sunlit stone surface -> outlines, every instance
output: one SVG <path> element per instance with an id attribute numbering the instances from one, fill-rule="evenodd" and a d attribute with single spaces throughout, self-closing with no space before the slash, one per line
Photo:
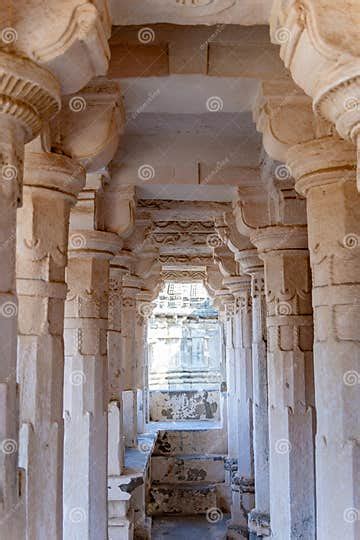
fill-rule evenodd
<path id="1" fill-rule="evenodd" d="M 151 2 L 120 0 L 8 0 L 0 6 L 0 539 L 22 540 L 122 540 L 176 538 L 307 540 L 356 539 L 360 538 L 360 290 L 360 173 L 360 17 L 358 0 L 155 0 Z"/>

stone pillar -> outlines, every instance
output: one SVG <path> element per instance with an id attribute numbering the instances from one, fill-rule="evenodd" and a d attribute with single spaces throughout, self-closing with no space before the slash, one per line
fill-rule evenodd
<path id="1" fill-rule="evenodd" d="M 126 270 L 118 259 L 118 257 L 114 257 L 111 261 L 110 266 L 109 293 L 108 348 L 108 374 L 109 396 L 109 435 L 108 476 L 120 476 L 123 471 L 124 462 L 125 442 L 123 424 L 123 415 L 122 394 L 124 387 L 124 379 L 122 371 L 122 329 L 121 325 L 122 315 L 122 279 Z"/>
<path id="2" fill-rule="evenodd" d="M 125 446 L 130 448 L 137 446 L 137 380 L 136 349 L 135 335 L 137 311 L 136 302 L 136 298 L 141 288 L 140 280 L 137 276 L 131 275 L 124 275 L 123 280 L 122 338 L 122 357 L 124 377 L 123 407 L 124 413 L 124 424 Z"/>
<path id="3" fill-rule="evenodd" d="M 289 151 L 289 165 L 297 181 L 296 189 L 307 198 L 309 246 L 313 280 L 313 300 L 315 337 L 314 352 L 315 388 L 317 419 L 316 454 L 317 528 L 317 539 L 342 538 L 354 540 L 360 537 L 360 419 L 359 415 L 360 397 L 360 302 L 360 196 L 356 188 L 356 153 L 350 143 L 330 137 L 296 146 Z"/>
<path id="4" fill-rule="evenodd" d="M 122 324 L 123 313 L 122 296 L 123 291 L 122 286 L 123 277 L 128 271 L 121 256 L 116 256 L 111 260 L 110 267 L 109 300 L 108 360 L 109 372 L 108 438 L 108 537 L 115 540 L 128 538 L 132 527 L 126 508 L 126 493 L 120 489 L 124 481 L 122 477 L 124 473 L 125 457 L 125 434 L 124 425 L 123 392 L 126 387 L 123 358 L 123 347 Z"/>
<path id="5" fill-rule="evenodd" d="M 40 131 L 42 121 L 51 117 L 60 109 L 59 87 L 54 77 L 45 70 L 25 59 L 0 51 L 0 230 L 0 388 L 0 535 L 4 537 L 15 537 L 14 508 L 18 503 L 17 460 L 18 438 L 18 407 L 16 387 L 17 314 L 18 310 L 15 288 L 16 219 L 17 206 L 21 204 L 21 192 L 23 168 L 24 144 L 34 138 Z"/>
<path id="6" fill-rule="evenodd" d="M 70 209 L 75 204 L 77 195 L 85 181 L 84 169 L 65 156 L 48 153 L 38 154 L 27 152 L 24 175 L 23 205 L 18 212 L 17 239 L 17 286 L 19 302 L 18 378 L 20 390 L 20 465 L 25 470 L 26 478 L 25 485 L 26 539 L 33 540 L 47 536 L 58 540 L 62 539 L 62 503 L 63 449 L 63 382 L 64 360 L 63 332 L 64 324 L 64 303 L 66 295 L 65 270 L 67 259 L 68 233 Z"/>
<path id="7" fill-rule="evenodd" d="M 121 247 L 121 242 L 116 234 L 97 231 L 71 231 L 69 246 L 69 263 L 67 275 L 69 291 L 65 306 L 65 336 L 64 409 L 65 427 L 64 450 L 64 537 L 68 540 L 96 540 L 107 537 L 107 413 L 108 403 L 107 368 L 108 292 L 109 260 Z"/>
<path id="8" fill-rule="evenodd" d="M 266 312 L 263 265 L 261 264 L 246 271 L 251 277 L 252 315 L 252 353 L 253 375 L 253 439 L 254 461 L 255 493 L 255 508 L 249 513 L 249 526 L 250 532 L 260 538 L 270 536 L 270 503 L 269 480 L 269 436 L 268 413 L 268 388 L 267 355 Z"/>
<path id="9" fill-rule="evenodd" d="M 243 539 L 248 538 L 248 514 L 254 505 L 253 437 L 252 382 L 252 322 L 250 285 L 251 281 L 249 276 L 239 277 L 225 278 L 224 283 L 228 286 L 235 298 L 235 314 L 234 318 L 235 328 L 235 386 L 237 415 L 229 422 L 236 422 L 238 427 L 237 440 L 237 472 L 234 478 L 233 487 L 233 498 L 231 523 L 228 527 L 228 538 L 235 539 Z"/>
<path id="10" fill-rule="evenodd" d="M 144 291 L 139 294 L 137 300 L 136 333 L 135 331 L 136 348 L 135 346 L 136 354 L 137 370 L 136 374 L 137 388 L 137 428 L 138 434 L 145 432 L 145 427 L 147 416 L 147 398 L 148 386 L 147 381 L 148 377 L 147 354 L 147 339 L 148 319 L 154 307 L 151 302 L 149 294 Z"/>
<path id="11" fill-rule="evenodd" d="M 144 432 L 145 427 L 144 404 L 145 376 L 145 349 L 146 327 L 147 318 L 143 316 L 142 310 L 146 305 L 142 303 L 137 303 L 136 325 L 135 332 L 135 349 L 136 371 L 137 408 L 137 433 L 139 434 Z"/>
<path id="12" fill-rule="evenodd" d="M 314 432 L 315 426 L 312 347 L 313 339 L 313 325 L 311 299 L 311 281 L 307 243 L 307 232 L 305 226 L 272 226 L 256 231 L 251 240 L 257 247 L 264 264 L 267 311 L 269 395 L 270 478 L 270 508 L 272 537 L 280 540 L 291 540 L 295 538 L 305 538 L 310 540 L 315 538 L 314 459 Z"/>
<path id="13" fill-rule="evenodd" d="M 234 328 L 234 296 L 228 292 L 221 290 L 216 295 L 216 300 L 220 300 L 224 307 L 224 322 L 226 369 L 227 399 L 227 417 L 228 447 L 228 458 L 235 463 L 238 457 L 238 424 L 236 421 L 237 416 L 236 397 L 236 378 L 235 355 Z"/>

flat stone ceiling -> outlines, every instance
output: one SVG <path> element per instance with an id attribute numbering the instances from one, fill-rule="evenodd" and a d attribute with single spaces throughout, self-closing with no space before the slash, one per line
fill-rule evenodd
<path id="1" fill-rule="evenodd" d="M 273 0 L 130 0 L 110 0 L 110 7 L 113 24 L 120 25 L 146 24 L 156 22 L 167 22 L 177 24 L 215 24 L 219 23 L 248 25 L 267 24 L 269 20 Z"/>
<path id="2" fill-rule="evenodd" d="M 282 76 L 282 67 L 277 50 L 270 42 L 267 28 L 263 26 L 243 27 L 232 24 L 223 28 L 195 26 L 172 26 L 168 24 L 154 27 L 149 43 L 143 43 L 139 27 L 114 27 L 111 40 L 112 66 L 108 74 L 120 84 L 126 113 L 126 121 L 123 138 L 111 166 L 111 177 L 121 185 L 136 185 L 138 198 L 145 199 L 230 202 L 234 197 L 236 188 L 244 182 L 257 182 L 262 154 L 262 139 L 255 126 L 251 112 L 257 95 L 260 79 L 270 79 L 274 73 Z M 237 76 L 230 76 L 233 71 Z"/>

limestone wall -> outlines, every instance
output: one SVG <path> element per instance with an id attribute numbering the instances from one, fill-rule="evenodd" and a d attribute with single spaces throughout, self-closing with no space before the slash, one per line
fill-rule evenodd
<path id="1" fill-rule="evenodd" d="M 156 390 L 150 392 L 149 407 L 150 405 L 150 421 L 157 421 L 194 420 L 199 420 L 220 421 L 220 394 L 219 390 L 200 391 L 196 390 L 192 391 L 160 391 Z"/>

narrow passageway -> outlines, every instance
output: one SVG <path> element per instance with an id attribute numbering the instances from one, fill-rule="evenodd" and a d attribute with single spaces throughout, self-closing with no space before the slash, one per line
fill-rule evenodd
<path id="1" fill-rule="evenodd" d="M 360 0 L 0 0 L 0 309 L 0 540 L 360 540 Z"/>
<path id="2" fill-rule="evenodd" d="M 230 483 L 225 468 L 227 453 L 227 435 L 225 417 L 226 400 L 221 390 L 225 375 L 223 352 L 218 314 L 202 283 L 176 283 L 170 282 L 165 284 L 156 301 L 156 306 L 149 321 L 148 337 L 149 357 L 148 368 L 149 374 L 148 413 L 150 421 L 147 426 L 150 432 L 156 432 L 156 438 L 150 457 L 146 511 L 152 522 L 152 538 L 220 538 L 224 528 L 224 515 L 230 512 Z"/>
<path id="3" fill-rule="evenodd" d="M 151 457 L 147 514 L 152 516 L 152 538 L 187 539 L 185 540 L 205 538 L 222 540 L 226 538 L 226 522 L 228 518 L 230 493 L 225 470 L 226 452 L 226 434 L 219 424 L 203 422 L 174 422 L 167 426 L 165 422 L 161 424 Z M 154 429 L 155 422 L 151 425 Z"/>

